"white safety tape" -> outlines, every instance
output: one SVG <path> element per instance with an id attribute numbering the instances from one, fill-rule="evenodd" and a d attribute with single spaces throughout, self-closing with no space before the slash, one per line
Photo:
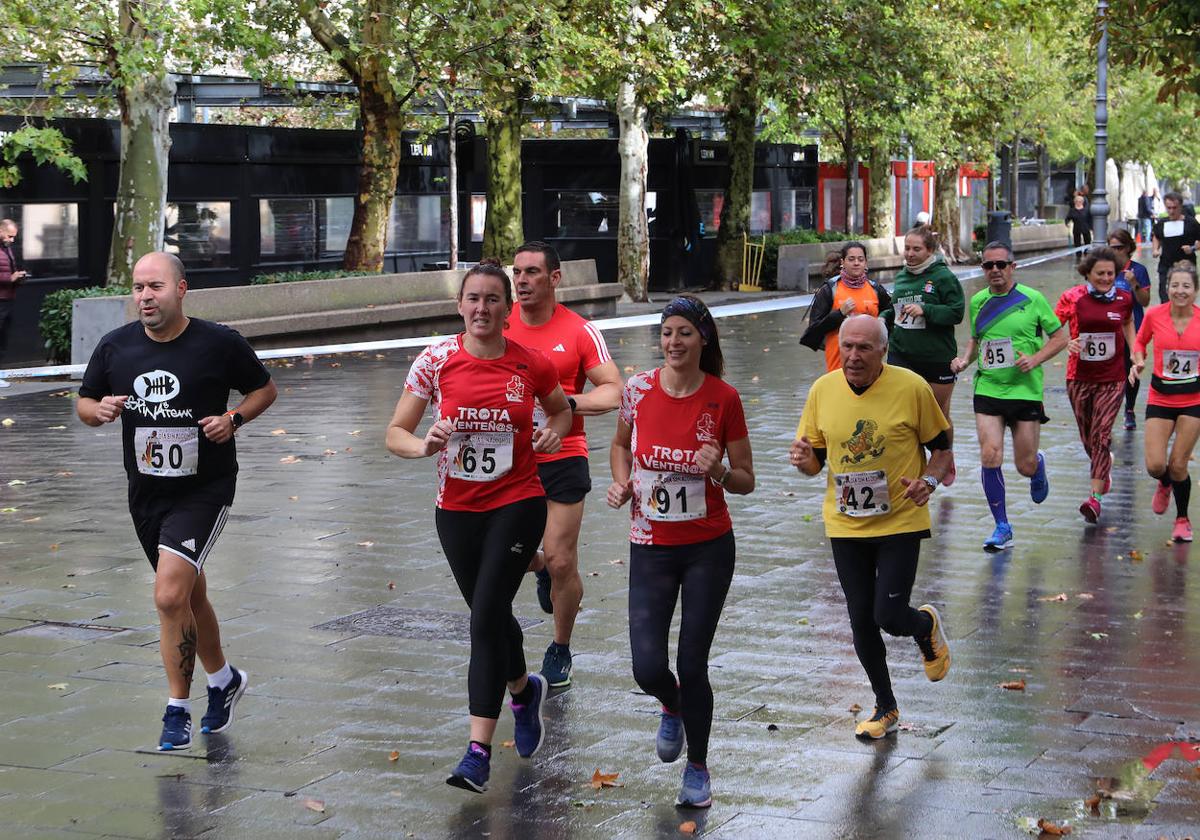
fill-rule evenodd
<path id="1" fill-rule="evenodd" d="M 373 341 L 282 348 L 257 351 L 258 359 L 266 360 L 424 347 L 450 335 L 432 335 L 419 337 Z M 711 307 L 710 311 L 714 318 L 723 318 L 805 307 L 811 305 L 813 294 L 756 300 Z M 81 376 L 87 365 L 58 365 L 0 370 L 0 374 L 6 379 Z M 603 331 L 659 324 L 661 313 L 653 313 L 593 320 L 591 324 Z M 1080 246 L 1021 261 L 1021 266 L 1031 266 L 1063 257 L 1085 249 L 1090 246 Z M 983 269 L 971 268 L 957 275 L 962 281 L 983 277 Z"/>

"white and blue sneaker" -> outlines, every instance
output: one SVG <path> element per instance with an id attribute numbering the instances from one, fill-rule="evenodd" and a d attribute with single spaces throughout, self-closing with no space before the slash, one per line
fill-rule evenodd
<path id="1" fill-rule="evenodd" d="M 190 748 L 192 741 L 192 723 L 190 713 L 182 707 L 174 706 L 168 706 L 162 719 L 164 726 L 160 736 L 158 749 L 162 751 L 183 750 Z"/>
<path id="2" fill-rule="evenodd" d="M 1040 449 L 1037 454 L 1037 469 L 1034 475 L 1030 479 L 1030 495 L 1034 503 L 1041 504 L 1048 497 L 1050 486 L 1046 470 L 1046 464 L 1044 454 Z"/>
<path id="3" fill-rule="evenodd" d="M 708 808 L 712 804 L 709 772 L 704 765 L 687 762 L 683 774 L 682 786 L 677 799 L 677 806 L 696 808 Z"/>
<path id="4" fill-rule="evenodd" d="M 484 749 L 472 743 L 462 759 L 446 780 L 448 785 L 475 792 L 481 793 L 487 789 L 487 785 L 490 775 L 490 757 Z"/>
<path id="5" fill-rule="evenodd" d="M 677 714 L 671 712 L 664 706 L 661 713 L 660 724 L 656 739 L 656 749 L 657 755 L 662 762 L 671 763 L 678 759 L 682 753 L 685 745 L 685 733 L 681 717 Z"/>
<path id="6" fill-rule="evenodd" d="M 983 549 L 990 552 L 998 552 L 1012 547 L 1014 543 L 1013 531 L 1010 524 L 1006 522 L 1002 522 L 997 524 L 991 536 L 983 542 Z"/>
<path id="7" fill-rule="evenodd" d="M 531 758 L 541 746 L 544 738 L 543 703 L 548 691 L 547 680 L 540 674 L 532 673 L 528 675 L 528 685 L 532 692 L 532 697 L 528 703 L 510 702 L 514 717 L 514 739 L 516 751 L 521 758 Z"/>
<path id="8" fill-rule="evenodd" d="M 549 686 L 553 688 L 564 688 L 571 685 L 572 657 L 569 646 L 551 642 L 545 653 L 540 674 L 545 677 Z"/>
<path id="9" fill-rule="evenodd" d="M 248 676 L 246 672 L 236 668 L 232 668 L 233 677 L 224 689 L 212 687 L 208 687 L 208 705 L 207 710 L 201 721 L 201 733 L 206 734 L 220 733 L 227 730 L 233 722 L 235 706 L 246 690 Z"/>

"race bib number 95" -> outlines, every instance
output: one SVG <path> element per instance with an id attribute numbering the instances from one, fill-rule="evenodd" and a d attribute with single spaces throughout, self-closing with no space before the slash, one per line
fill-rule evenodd
<path id="1" fill-rule="evenodd" d="M 494 481 L 511 471 L 513 455 L 513 434 L 506 432 L 458 432 L 452 434 L 447 448 L 451 457 L 450 476 L 461 480 L 483 482 Z"/>
<path id="2" fill-rule="evenodd" d="M 979 350 L 978 364 L 981 369 L 988 370 L 1011 368 L 1015 365 L 1015 356 L 1011 338 L 1002 338 L 982 341 Z"/>
<path id="3" fill-rule="evenodd" d="M 135 430 L 134 439 L 137 467 L 140 474 L 158 477 L 178 477 L 191 476 L 197 474 L 200 429 L 193 427 L 139 427 Z"/>

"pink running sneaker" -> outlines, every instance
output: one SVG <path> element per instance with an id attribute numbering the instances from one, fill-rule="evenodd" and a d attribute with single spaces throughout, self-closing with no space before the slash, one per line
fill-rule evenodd
<path id="1" fill-rule="evenodd" d="M 1193 539 L 1192 529 L 1188 517 L 1180 517 L 1176 519 L 1172 534 L 1173 541 L 1177 543 L 1190 543 Z"/>
<path id="2" fill-rule="evenodd" d="M 1155 514 L 1161 515 L 1166 512 L 1171 498 L 1172 488 L 1170 484 L 1164 484 L 1159 481 L 1152 499 L 1152 509 Z"/>
<path id="3" fill-rule="evenodd" d="M 1093 524 L 1097 522 L 1100 516 L 1101 510 L 1101 505 L 1099 500 L 1090 495 L 1087 500 L 1078 509 L 1087 522 Z"/>

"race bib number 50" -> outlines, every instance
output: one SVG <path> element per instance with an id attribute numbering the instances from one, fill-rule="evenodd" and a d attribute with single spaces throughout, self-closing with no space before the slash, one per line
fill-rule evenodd
<path id="1" fill-rule="evenodd" d="M 451 435 L 447 448 L 451 458 L 450 476 L 457 479 L 478 482 L 494 481 L 511 471 L 513 455 L 513 434 L 508 432 L 457 432 Z"/>
<path id="2" fill-rule="evenodd" d="M 139 427 L 135 430 L 134 439 L 137 468 L 140 474 L 158 477 L 178 477 L 191 476 L 197 473 L 200 431 L 197 426 L 185 427 Z"/>
<path id="3" fill-rule="evenodd" d="M 886 472 L 881 470 L 834 474 L 834 479 L 838 510 L 842 514 L 853 517 L 863 517 L 885 515 L 891 511 L 889 491 Z"/>
<path id="4" fill-rule="evenodd" d="M 706 476 L 672 472 L 646 472 L 642 478 L 642 486 L 645 496 L 642 500 L 642 506 L 648 519 L 656 521 L 682 521 L 703 518 L 706 514 Z"/>

